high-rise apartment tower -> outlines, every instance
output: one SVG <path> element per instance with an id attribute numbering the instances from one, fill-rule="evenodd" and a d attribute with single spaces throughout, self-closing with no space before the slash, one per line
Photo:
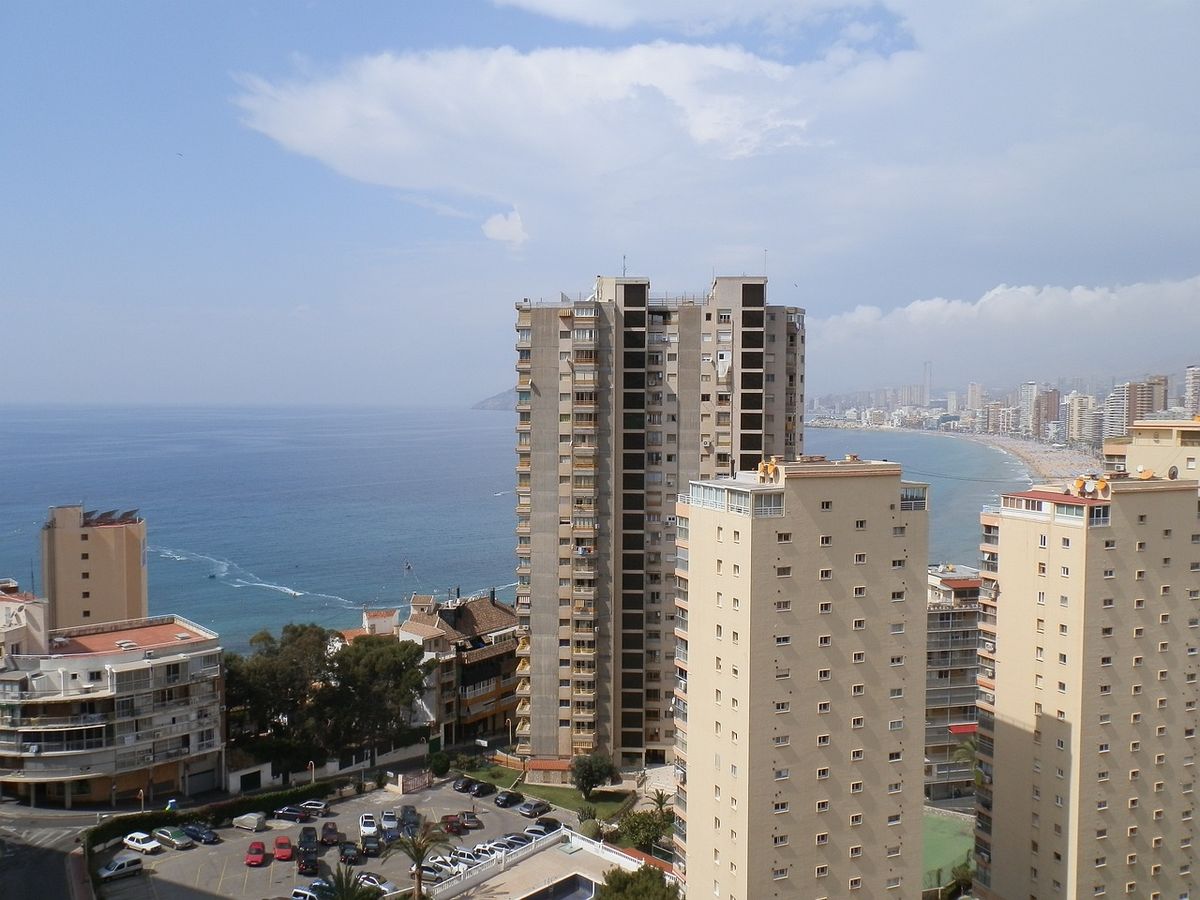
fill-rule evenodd
<path id="1" fill-rule="evenodd" d="M 1146 471 L 1118 473 L 1003 495 L 999 509 L 982 514 L 984 584 L 981 592 L 976 871 L 975 895 L 985 898 L 1132 896 L 1164 900 L 1195 896 L 1193 826 L 1196 774 L 1197 706 L 1196 605 L 1200 598 L 1200 521 L 1197 517 L 1197 482 L 1163 478 Z"/>
<path id="2" fill-rule="evenodd" d="M 765 456 L 796 456 L 802 448 L 804 313 L 800 308 L 766 305 L 766 278 L 716 278 L 707 297 L 652 297 L 646 278 L 600 277 L 589 299 L 546 304 L 517 303 L 518 438 L 517 455 L 518 617 L 525 632 L 518 643 L 518 751 L 538 758 L 562 760 L 597 749 L 626 767 L 666 762 L 673 748 L 675 500 L 691 479 L 719 477 L 756 466 Z"/>
<path id="3" fill-rule="evenodd" d="M 927 486 L 903 481 L 898 463 L 810 457 L 726 479 L 694 481 L 678 506 L 676 702 L 676 869 L 686 880 L 689 895 L 744 900 L 775 897 L 921 896 L 926 627 Z"/>
<path id="4" fill-rule="evenodd" d="M 148 616 L 148 586 L 146 560 L 146 525 L 136 510 L 103 512 L 87 511 L 81 506 L 51 507 L 41 533 L 42 587 L 48 601 L 49 629 L 144 618 Z"/>

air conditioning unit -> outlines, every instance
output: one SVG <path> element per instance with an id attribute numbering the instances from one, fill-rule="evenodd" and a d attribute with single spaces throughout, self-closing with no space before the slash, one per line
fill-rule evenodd
<path id="1" fill-rule="evenodd" d="M 707 449 L 711 448 L 712 444 L 712 440 L 702 440 L 701 444 L 703 448 Z"/>

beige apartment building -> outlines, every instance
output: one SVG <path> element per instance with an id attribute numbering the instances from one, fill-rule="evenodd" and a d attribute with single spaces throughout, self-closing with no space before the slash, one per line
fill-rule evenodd
<path id="1" fill-rule="evenodd" d="M 42 584 L 51 615 L 50 628 L 59 628 L 141 618 L 148 616 L 148 588 L 146 558 L 146 525 L 136 510 L 99 512 L 86 510 L 81 506 L 51 507 L 41 533 Z"/>
<path id="2" fill-rule="evenodd" d="M 1002 495 L 1000 506 L 984 511 L 978 755 L 982 783 L 977 787 L 976 894 L 984 899 L 1119 896 L 1171 900 L 1192 896 L 1197 705 L 1197 628 L 1200 624 L 1200 524 L 1196 480 L 1167 479 L 1145 469 L 1140 473 L 1117 473 Z"/>
<path id="3" fill-rule="evenodd" d="M 676 689 L 676 870 L 686 881 L 689 896 L 744 900 L 766 898 L 921 897 L 926 628 L 927 485 L 905 482 L 896 463 L 807 457 L 725 479 L 693 481 L 677 506 Z"/>
<path id="4" fill-rule="evenodd" d="M 969 796 L 974 791 L 974 764 L 959 752 L 976 733 L 976 705 L 981 577 L 978 569 L 950 564 L 929 566 L 928 581 L 925 703 L 925 795 L 931 800 Z"/>
<path id="5" fill-rule="evenodd" d="M 1149 471 L 1156 475 L 1170 479 L 1200 479 L 1200 417 L 1190 420 L 1159 420 L 1137 421 L 1130 428 L 1127 436 L 1105 440 L 1103 449 L 1106 465 L 1118 470 L 1136 472 L 1138 465 L 1143 473 Z"/>
<path id="6" fill-rule="evenodd" d="M 714 477 L 757 466 L 765 455 L 795 456 L 802 448 L 804 313 L 800 308 L 766 305 L 766 278 L 716 278 L 707 297 L 655 296 L 645 278 L 600 277 L 590 298 L 546 304 L 517 303 L 517 612 L 522 633 L 517 649 L 522 675 L 516 733 L 519 754 L 560 762 L 591 751 L 609 752 L 622 767 L 667 762 L 673 746 L 672 699 L 676 495 L 693 479 Z"/>

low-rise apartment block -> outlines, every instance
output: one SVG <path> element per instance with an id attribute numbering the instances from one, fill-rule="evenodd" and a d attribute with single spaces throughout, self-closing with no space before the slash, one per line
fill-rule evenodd
<path id="1" fill-rule="evenodd" d="M 518 699 L 519 678 L 517 668 L 517 617 L 512 607 L 495 599 L 494 592 L 484 595 L 440 601 L 430 595 L 412 595 L 409 615 L 403 622 L 397 609 L 364 610 L 362 629 L 344 633 L 348 639 L 361 634 L 387 634 L 422 644 L 426 660 L 437 660 L 437 666 L 427 679 L 425 693 L 419 702 L 414 722 L 429 725 L 435 746 L 507 735 L 516 722 L 518 705 L 522 702 L 528 707 L 528 690 Z"/>
<path id="2" fill-rule="evenodd" d="M 927 485 L 905 482 L 896 463 L 806 457 L 794 462 L 772 462 L 732 479 L 693 481 L 677 508 L 676 689 L 676 869 L 686 880 L 689 895 L 745 900 L 767 897 L 918 897 L 921 889 L 926 627 Z"/>
<path id="3" fill-rule="evenodd" d="M 0 791 L 35 806 L 42 800 L 71 807 L 72 802 L 111 803 L 141 795 L 148 802 L 165 793 L 197 794 L 224 784 L 222 651 L 217 634 L 177 615 L 50 630 L 30 629 L 17 646 L 6 637 L 6 652 L 0 672 Z"/>

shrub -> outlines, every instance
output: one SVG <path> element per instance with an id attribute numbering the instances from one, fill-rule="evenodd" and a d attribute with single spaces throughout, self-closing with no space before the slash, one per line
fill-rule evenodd
<path id="1" fill-rule="evenodd" d="M 459 753 L 454 756 L 453 765 L 454 768 L 462 771 L 466 771 L 474 769 L 476 764 L 476 759 L 472 755 L 464 753 Z"/>
<path id="2" fill-rule="evenodd" d="M 594 840 L 599 840 L 601 835 L 601 827 L 599 822 L 594 819 L 588 819 L 580 822 L 577 832 L 584 837 Z"/>
<path id="3" fill-rule="evenodd" d="M 582 804 L 578 811 L 578 820 L 582 822 L 589 819 L 593 820 L 597 819 L 597 810 L 592 804 Z"/>
<path id="4" fill-rule="evenodd" d="M 448 772 L 451 766 L 451 761 L 449 755 L 441 750 L 429 756 L 429 767 L 433 775 L 440 777 L 444 777 Z"/>
<path id="5" fill-rule="evenodd" d="M 375 773 L 374 781 L 377 789 L 383 789 L 387 782 L 387 772 L 381 769 Z"/>

